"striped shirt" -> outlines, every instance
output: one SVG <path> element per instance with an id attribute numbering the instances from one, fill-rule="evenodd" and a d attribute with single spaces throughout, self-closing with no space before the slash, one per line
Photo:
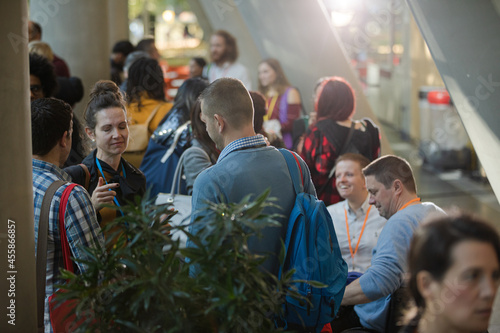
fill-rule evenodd
<path id="1" fill-rule="evenodd" d="M 263 135 L 259 134 L 259 135 L 248 137 L 246 137 L 233 141 L 224 148 L 221 152 L 217 161 L 218 163 L 231 152 L 237 150 L 245 148 L 249 148 L 259 146 L 265 146 L 267 145 Z"/>
<path id="2" fill-rule="evenodd" d="M 71 252 L 71 256 L 78 259 L 86 259 L 86 253 L 81 250 L 82 246 L 87 247 L 104 246 L 104 239 L 97 221 L 95 211 L 88 193 L 83 187 L 77 186 L 71 192 L 65 214 L 65 225 L 67 237 Z M 45 312 L 44 319 L 46 333 L 52 332 L 49 315 L 48 302 L 48 297 L 54 293 L 54 285 L 63 283 L 65 281 L 57 278 L 60 268 L 64 268 L 58 223 L 59 219 L 59 205 L 61 196 L 64 190 L 69 184 L 65 184 L 58 189 L 53 198 L 50 206 L 47 247 L 47 254 Z M 70 176 L 65 172 L 53 164 L 32 158 L 33 174 L 33 184 L 35 243 L 35 252 L 38 242 L 38 229 L 42 203 L 45 192 L 52 183 L 57 180 L 71 181 Z M 85 265 L 75 262 L 76 274 L 85 271 Z"/>

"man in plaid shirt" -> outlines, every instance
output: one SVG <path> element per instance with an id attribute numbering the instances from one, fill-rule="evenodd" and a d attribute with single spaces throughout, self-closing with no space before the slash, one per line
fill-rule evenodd
<path id="1" fill-rule="evenodd" d="M 66 160 L 71 150 L 72 134 L 72 111 L 70 106 L 63 101 L 51 98 L 42 98 L 32 102 L 31 106 L 33 169 L 33 189 L 35 226 L 35 248 L 38 244 L 38 229 L 43 196 L 50 185 L 57 180 L 71 181 L 70 176 L 60 168 Z M 80 247 L 104 247 L 104 241 L 89 194 L 84 188 L 77 186 L 71 191 L 65 213 L 65 227 L 72 258 L 85 259 L 85 253 Z M 45 297 L 45 312 L 44 316 L 45 332 L 52 332 L 50 321 L 48 305 L 48 297 L 55 292 L 54 285 L 64 283 L 58 276 L 60 268 L 64 268 L 58 223 L 59 219 L 59 205 L 62 193 L 69 184 L 69 182 L 59 188 L 52 199 L 49 216 L 49 226 L 47 244 L 47 259 Z M 85 265 L 75 262 L 75 274 L 85 271 Z"/>

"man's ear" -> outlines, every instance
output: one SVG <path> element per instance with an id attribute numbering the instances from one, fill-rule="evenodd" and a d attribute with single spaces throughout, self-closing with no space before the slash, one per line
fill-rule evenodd
<path id="1" fill-rule="evenodd" d="M 219 134 L 220 132 L 221 134 L 225 127 L 225 122 L 224 118 L 220 115 L 218 114 L 214 114 L 214 120 L 215 120 L 217 124 L 219 129 Z"/>
<path id="2" fill-rule="evenodd" d="M 69 132 L 67 131 L 65 131 L 62 136 L 58 141 L 59 145 L 63 148 L 65 148 L 68 144 L 68 138 Z"/>
<path id="3" fill-rule="evenodd" d="M 393 182 L 392 186 L 395 193 L 397 194 L 401 194 L 403 192 L 403 188 L 404 188 L 403 184 L 400 179 L 395 179 Z"/>
<path id="4" fill-rule="evenodd" d="M 94 130 L 91 129 L 87 127 L 85 127 L 85 131 L 87 135 L 91 140 L 95 140 L 95 134 Z"/>

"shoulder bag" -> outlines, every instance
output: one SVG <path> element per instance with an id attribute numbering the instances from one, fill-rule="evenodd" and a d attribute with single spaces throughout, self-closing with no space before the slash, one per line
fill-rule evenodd
<path id="1" fill-rule="evenodd" d="M 47 253 L 47 245 L 49 221 L 50 207 L 53 197 L 57 190 L 67 182 L 60 180 L 51 184 L 44 195 L 40 216 L 38 232 L 38 240 L 36 262 L 37 294 L 38 328 L 38 332 L 44 332 L 44 312 L 46 277 Z M 72 332 L 76 330 L 78 326 L 85 318 L 81 318 L 77 320 L 74 310 L 78 303 L 76 300 L 68 300 L 61 303 L 54 302 L 54 299 L 58 293 L 65 292 L 60 289 L 48 297 L 51 325 L 54 332 Z M 74 272 L 72 259 L 65 229 L 64 218 L 70 193 L 77 184 L 71 183 L 64 191 L 61 197 L 59 207 L 59 227 L 64 266 L 67 271 Z"/>

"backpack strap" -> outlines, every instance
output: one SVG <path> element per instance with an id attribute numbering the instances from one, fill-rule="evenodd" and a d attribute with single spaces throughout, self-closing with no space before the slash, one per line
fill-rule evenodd
<path id="1" fill-rule="evenodd" d="M 176 147 L 180 137 L 184 130 L 186 130 L 191 123 L 191 121 L 189 120 L 186 122 L 177 129 L 174 133 L 174 138 L 172 144 L 161 159 L 161 163 L 165 163 L 170 156 L 171 156 L 174 151 Z"/>
<path id="2" fill-rule="evenodd" d="M 159 103 L 151 113 L 147 119 L 145 123 L 149 129 L 149 125 L 152 120 L 160 108 L 164 103 Z"/>
<path id="3" fill-rule="evenodd" d="M 293 184 L 297 196 L 298 195 L 303 192 L 303 179 L 300 164 L 295 154 L 286 149 L 282 148 L 278 150 L 284 156 Z M 280 265 L 278 275 L 278 279 L 282 279 L 281 278 L 283 271 L 287 256 L 289 252 L 287 244 L 290 244 L 290 240 L 293 233 L 289 231 L 295 229 L 295 221 L 293 221 L 294 225 L 293 226 L 287 225 L 287 232 L 285 241 L 284 246 L 285 253 L 284 254 L 284 262 Z"/>
<path id="4" fill-rule="evenodd" d="M 78 165 L 83 169 L 83 170 L 85 174 L 85 183 L 83 184 L 85 189 L 88 191 L 89 190 L 90 180 L 90 176 L 91 178 L 90 172 L 88 168 L 85 164 L 82 163 Z"/>
<path id="5" fill-rule="evenodd" d="M 177 165 L 174 174 L 173 181 L 171 186 L 170 195 L 172 199 L 171 202 L 173 202 L 173 198 L 175 197 L 175 194 L 179 193 L 180 195 L 180 189 L 181 179 L 183 172 L 184 167 L 183 162 L 185 158 L 186 154 L 189 150 L 198 150 L 202 152 L 209 159 L 210 159 L 209 155 L 201 148 L 195 146 L 191 146 L 191 147 L 185 150 L 180 157 L 177 163 Z"/>
<path id="6" fill-rule="evenodd" d="M 57 180 L 52 183 L 45 192 L 43 198 L 39 220 L 38 229 L 36 260 L 36 275 L 37 297 L 37 306 L 38 328 L 43 330 L 44 322 L 44 308 L 45 298 L 46 276 L 47 248 L 50 209 L 51 203 L 54 196 L 58 189 L 67 182 L 62 180 Z"/>
<path id="7" fill-rule="evenodd" d="M 293 184 L 295 191 L 297 195 L 303 191 L 303 184 L 304 186 L 301 167 L 299 162 L 295 154 L 286 149 L 282 148 L 278 149 L 285 159 Z"/>

